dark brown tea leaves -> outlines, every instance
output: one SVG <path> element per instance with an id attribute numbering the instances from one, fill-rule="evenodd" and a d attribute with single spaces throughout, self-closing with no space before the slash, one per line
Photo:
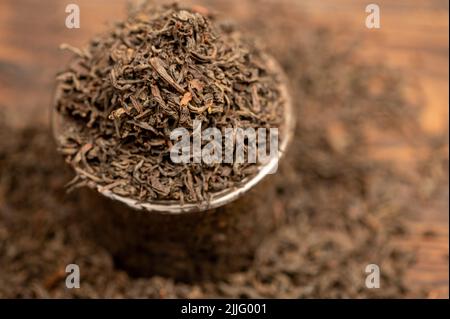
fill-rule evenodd
<path id="1" fill-rule="evenodd" d="M 76 54 L 67 70 L 58 76 L 58 90 L 55 107 L 64 120 L 61 129 L 61 151 L 79 175 L 78 186 L 94 183 L 123 196 L 135 198 L 141 201 L 162 200 L 174 200 L 192 202 L 207 199 L 210 193 L 233 187 L 257 172 L 258 163 L 224 164 L 187 163 L 177 164 L 170 160 L 170 150 L 173 145 L 170 135 L 175 128 L 185 128 L 192 134 L 194 121 L 200 121 L 202 130 L 213 127 L 222 131 L 226 128 L 279 128 L 284 102 L 279 91 L 280 83 L 279 75 L 266 69 L 267 56 L 255 45 L 236 31 L 220 27 L 213 19 L 177 5 L 171 5 L 142 10 L 124 22 L 116 24 L 115 29 L 91 42 L 86 50 L 72 49 Z"/>

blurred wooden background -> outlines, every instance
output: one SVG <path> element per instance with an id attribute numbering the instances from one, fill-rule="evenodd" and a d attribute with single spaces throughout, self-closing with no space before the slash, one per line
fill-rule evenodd
<path id="1" fill-rule="evenodd" d="M 116 21 L 125 15 L 126 0 L 48 0 L 44 1 L 22 0 L 1 0 L 0 5 L 0 111 L 17 126 L 25 126 L 32 121 L 47 123 L 55 72 L 64 65 L 66 57 L 58 50 L 59 43 L 66 42 L 76 46 L 84 46 L 91 35 L 105 29 L 108 21 Z M 316 23 L 345 26 L 349 32 L 365 37 L 364 52 L 369 56 L 383 55 L 390 64 L 402 68 L 408 76 L 418 79 L 423 89 L 426 106 L 421 118 L 423 127 L 429 134 L 441 134 L 448 131 L 449 93 L 449 4 L 447 0 L 423 1 L 419 0 L 377 1 L 381 9 L 381 29 L 371 30 L 364 27 L 365 15 L 364 8 L 372 1 L 350 0 L 327 0 L 323 1 L 305 0 L 292 1 Z M 430 207 L 424 208 L 418 218 L 413 221 L 414 231 L 403 244 L 413 247 L 418 253 L 418 263 L 408 273 L 410 284 L 431 289 L 430 298 L 448 298 L 449 270 L 449 192 L 448 187 L 442 192 L 441 199 Z M 81 28 L 69 30 L 64 26 L 66 15 L 65 6 L 70 3 L 80 4 L 81 13 Z M 380 151 L 380 156 L 395 156 L 399 162 L 410 160 L 412 154 L 389 148 Z M 430 230 L 434 232 L 434 236 L 423 236 Z M 219 0 L 222 6 L 227 6 L 227 0 Z M 251 0 L 239 4 L 249 7 Z"/>

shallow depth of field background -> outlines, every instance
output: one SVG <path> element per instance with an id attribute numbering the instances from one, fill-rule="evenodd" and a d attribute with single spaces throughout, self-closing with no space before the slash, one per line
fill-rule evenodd
<path id="1" fill-rule="evenodd" d="M 1 0 L 0 5 L 0 108 L 7 120 L 17 127 L 25 127 L 31 123 L 48 123 L 55 73 L 64 65 L 68 56 L 58 50 L 59 43 L 66 42 L 78 47 L 84 45 L 92 35 L 106 29 L 108 21 L 114 21 L 124 17 L 126 1 L 90 0 L 54 1 Z M 303 10 L 314 23 L 344 29 L 364 42 L 363 52 L 369 57 L 383 58 L 390 64 L 401 69 L 410 78 L 417 79 L 421 87 L 425 108 L 421 116 L 421 124 L 429 135 L 448 133 L 449 86 L 448 4 L 446 0 L 422 1 L 414 0 L 392 1 L 377 1 L 381 8 L 381 30 L 369 30 L 364 27 L 365 14 L 364 8 L 371 1 L 330 0 L 322 1 L 306 0 L 298 1 L 292 0 L 293 4 Z M 443 190 L 440 200 L 421 210 L 419 216 L 412 220 L 414 230 L 401 244 L 413 247 L 417 252 L 418 261 L 407 273 L 412 285 L 431 288 L 429 297 L 448 297 L 448 221 L 449 192 L 448 188 Z M 400 167 L 405 168 L 421 154 L 388 141 L 378 141 L 372 156 L 395 161 Z M 214 2 L 216 7 L 235 12 L 235 20 L 244 19 L 248 10 L 258 10 L 256 3 L 262 6 L 267 2 L 274 2 L 278 0 L 254 1 L 235 1 L 219 0 Z M 81 13 L 81 28 L 70 30 L 65 27 L 65 6 L 70 3 L 80 4 Z M 423 232 L 432 229 L 436 234 L 431 237 L 423 236 Z"/>

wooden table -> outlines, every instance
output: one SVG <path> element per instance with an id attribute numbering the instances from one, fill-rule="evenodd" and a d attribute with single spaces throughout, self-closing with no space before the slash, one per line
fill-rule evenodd
<path id="1" fill-rule="evenodd" d="M 106 27 L 104 21 L 114 21 L 124 16 L 125 1 L 91 0 L 57 1 L 1 0 L 0 5 L 0 109 L 16 126 L 25 126 L 32 121 L 47 123 L 55 72 L 63 66 L 65 61 L 58 49 L 59 43 L 64 42 L 77 46 L 85 44 L 88 38 Z M 370 56 L 383 56 L 393 65 L 403 68 L 407 74 L 420 80 L 426 100 L 426 107 L 421 119 L 423 127 L 429 134 L 437 134 L 448 131 L 449 91 L 449 43 L 448 23 L 449 9 L 447 0 L 423 1 L 418 0 L 376 1 L 381 10 L 381 28 L 376 30 L 364 28 L 365 6 L 371 1 L 353 0 L 320 1 L 307 0 L 295 2 L 318 24 L 338 24 L 363 37 L 366 44 L 366 53 Z M 448 297 L 449 271 L 449 217 L 448 213 L 449 195 L 447 186 L 438 202 L 429 207 L 425 207 L 419 217 L 413 221 L 413 233 L 402 243 L 418 250 L 418 263 L 407 273 L 411 284 L 432 289 L 429 297 Z M 78 3 L 81 9 L 81 28 L 70 30 L 64 27 L 66 15 L 64 10 L 67 3 Z M 399 162 L 409 160 L 410 154 L 386 149 L 384 154 L 394 154 Z M 436 235 L 432 237 L 423 236 L 424 231 L 434 230 Z"/>

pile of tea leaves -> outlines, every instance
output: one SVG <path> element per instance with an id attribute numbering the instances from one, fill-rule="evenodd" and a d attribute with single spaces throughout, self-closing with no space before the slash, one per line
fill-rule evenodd
<path id="1" fill-rule="evenodd" d="M 61 151 L 71 165 L 75 167 L 78 177 L 74 185 L 81 186 L 94 182 L 119 195 L 146 201 L 161 199 L 194 202 L 205 200 L 212 193 L 230 188 L 256 173 L 258 163 L 199 163 L 194 161 L 192 151 L 190 163 L 176 164 L 170 159 L 170 150 L 175 142 L 169 137 L 176 128 L 186 128 L 192 137 L 194 120 L 199 121 L 202 130 L 212 127 L 219 129 L 224 137 L 224 128 L 270 128 L 279 126 L 284 104 L 279 90 L 280 80 L 277 73 L 267 68 L 267 56 L 254 44 L 232 28 L 222 27 L 211 18 L 176 4 L 171 5 L 146 7 L 129 17 L 127 21 L 117 24 L 113 30 L 93 40 L 87 49 L 81 50 L 64 45 L 77 54 L 67 70 L 59 74 L 55 106 L 66 122 L 61 129 Z M 202 146 L 210 142 L 202 139 Z"/>

